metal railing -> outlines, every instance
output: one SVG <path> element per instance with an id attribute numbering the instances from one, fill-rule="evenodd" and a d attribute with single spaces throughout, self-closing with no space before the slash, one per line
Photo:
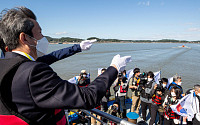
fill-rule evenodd
<path id="1" fill-rule="evenodd" d="M 96 117 L 89 112 L 91 112 L 95 114 L 105 118 L 110 121 L 114 122 L 121 125 L 137 125 L 130 122 L 128 122 L 128 121 L 117 117 L 104 112 L 97 109 L 83 110 L 84 109 L 80 110 L 89 116 L 92 117 L 100 122 L 104 125 L 108 124 L 104 122 Z M 69 110 L 75 113 L 80 116 L 82 116 L 76 112 L 72 110 Z"/>

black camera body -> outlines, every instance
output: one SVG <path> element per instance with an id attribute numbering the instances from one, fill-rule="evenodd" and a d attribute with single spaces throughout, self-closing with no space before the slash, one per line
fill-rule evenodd
<path id="1" fill-rule="evenodd" d="M 122 75 L 124 74 L 120 73 L 118 75 L 118 83 L 121 84 L 121 80 L 124 84 L 125 83 L 127 82 L 127 78 Z"/>
<path id="2" fill-rule="evenodd" d="M 169 100 L 165 103 L 166 107 L 166 110 L 169 110 L 170 106 L 178 103 L 178 100 L 173 101 L 172 97 L 168 97 L 167 99 Z"/>
<path id="3" fill-rule="evenodd" d="M 82 79 L 84 74 L 85 76 L 86 74 L 86 77 L 83 78 L 87 78 L 87 75 L 86 73 L 81 73 L 80 75 Z"/>
<path id="4" fill-rule="evenodd" d="M 119 73 L 118 76 L 119 79 L 122 79 L 123 78 L 123 74 L 121 73 Z"/>
<path id="5" fill-rule="evenodd" d="M 161 80 L 159 80 L 159 84 L 157 84 L 156 92 L 157 91 L 162 91 L 163 89 L 163 84 Z"/>
<path id="6" fill-rule="evenodd" d="M 117 107 L 116 106 L 112 106 L 111 109 L 113 111 L 117 111 Z"/>
<path id="7" fill-rule="evenodd" d="M 143 72 L 143 73 L 139 75 L 140 79 L 140 84 L 144 84 L 143 85 L 147 83 L 148 79 L 147 74 L 147 72 Z"/>
<path id="8" fill-rule="evenodd" d="M 139 75 L 140 79 L 138 90 L 138 91 L 142 91 L 142 86 L 143 88 L 148 81 L 147 72 L 143 72 L 143 73 Z"/>

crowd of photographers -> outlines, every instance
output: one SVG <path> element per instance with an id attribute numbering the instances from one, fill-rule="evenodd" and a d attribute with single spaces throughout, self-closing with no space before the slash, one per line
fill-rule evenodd
<path id="1" fill-rule="evenodd" d="M 111 95 L 108 89 L 106 96 L 102 99 L 101 104 L 96 108 L 101 107 L 102 111 L 106 112 L 115 116 L 122 118 L 126 118 L 126 107 L 125 102 L 127 95 L 128 90 L 131 90 L 132 95 L 131 100 L 132 98 L 131 112 L 136 112 L 138 115 L 140 107 L 142 112 L 141 116 L 144 121 L 147 121 L 147 108 L 149 109 L 150 117 L 149 125 L 157 124 L 156 121 L 157 115 L 159 115 L 159 119 L 158 124 L 162 125 L 187 124 L 193 124 L 192 120 L 191 122 L 187 121 L 187 117 L 182 117 L 174 112 L 170 106 L 178 103 L 178 101 L 188 93 L 193 92 L 196 96 L 199 105 L 200 85 L 195 85 L 193 90 L 191 89 L 184 94 L 181 84 L 182 80 L 180 76 L 176 75 L 173 78 L 173 82 L 168 85 L 168 78 L 161 78 L 158 85 L 154 79 L 154 74 L 152 71 L 141 73 L 139 68 L 135 68 L 133 71 L 133 75 L 128 81 L 127 75 L 125 70 L 119 74 L 116 80 L 113 84 L 113 88 L 115 96 L 115 102 L 109 107 L 107 107 L 107 103 Z M 80 75 L 77 80 L 77 84 L 82 87 L 90 84 L 90 80 L 88 75 L 85 70 L 82 70 Z M 102 69 L 101 74 L 104 70 L 106 69 Z"/>
<path id="2" fill-rule="evenodd" d="M 170 106 L 178 103 L 179 100 L 187 94 L 183 94 L 183 90 L 181 85 L 182 81 L 181 77 L 177 75 L 173 76 L 173 81 L 172 83 L 168 85 L 168 79 L 166 78 L 162 78 L 159 80 L 159 84 L 156 83 L 154 79 L 154 74 L 152 71 L 141 73 L 139 68 L 135 68 L 133 71 L 133 76 L 128 80 L 125 74 L 125 72 L 123 72 L 119 74 L 117 79 L 114 83 L 114 85 L 113 89 L 115 93 L 115 101 L 114 105 L 111 105 L 108 110 L 108 113 L 113 114 L 118 117 L 125 118 L 126 118 L 126 109 L 125 102 L 128 90 L 128 87 L 132 92 L 132 101 L 131 112 L 136 112 L 138 115 L 140 107 L 143 115 L 141 116 L 144 121 L 147 121 L 147 116 L 146 111 L 147 113 L 147 107 L 148 107 L 150 115 L 150 120 L 149 125 L 158 124 L 162 125 L 187 124 L 194 124 L 193 121 L 187 121 L 187 117 L 182 117 L 174 112 L 171 108 Z M 199 105 L 200 93 L 200 85 L 195 85 L 193 90 L 192 91 L 197 99 Z M 158 123 L 156 123 L 156 119 L 157 115 L 159 115 L 159 119 Z M 198 120 L 194 120 L 198 123 L 200 123 Z M 200 112 L 199 109 L 200 109 L 198 106 L 198 113 Z M 120 110 L 120 106 L 121 108 L 123 110 Z"/>

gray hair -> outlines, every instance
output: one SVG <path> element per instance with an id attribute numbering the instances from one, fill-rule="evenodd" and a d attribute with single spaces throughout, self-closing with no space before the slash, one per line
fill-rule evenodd
<path id="1" fill-rule="evenodd" d="M 178 81 L 178 79 L 181 79 L 181 76 L 176 75 L 174 76 L 173 77 L 173 82 Z"/>
<path id="2" fill-rule="evenodd" d="M 200 85 L 199 84 L 195 84 L 197 85 L 194 85 L 194 90 L 198 90 L 197 91 L 200 89 Z"/>
<path id="3" fill-rule="evenodd" d="M 8 46 L 9 51 L 16 49 L 19 44 L 19 37 L 20 33 L 24 32 L 25 33 L 31 36 L 33 36 L 32 31 L 33 26 L 34 28 L 34 24 L 26 14 L 19 8 L 15 8 L 8 10 L 4 10 L 1 12 L 0 25 L 0 35 L 6 45 L 7 46 Z"/>

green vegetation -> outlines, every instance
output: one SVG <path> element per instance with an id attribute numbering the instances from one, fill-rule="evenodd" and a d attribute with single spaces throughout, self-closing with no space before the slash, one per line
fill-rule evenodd
<path id="1" fill-rule="evenodd" d="M 148 43 L 152 42 L 157 43 L 170 43 L 168 42 L 175 43 L 200 43 L 200 39 L 199 41 L 194 41 L 178 40 L 170 39 L 154 40 L 127 40 L 111 39 L 102 39 L 95 37 L 92 37 L 88 38 L 88 40 L 95 39 L 97 39 L 97 42 L 101 43 L 110 42 L 130 42 L 139 43 L 144 42 Z M 71 43 L 75 42 L 73 43 L 78 43 L 82 41 L 84 39 L 74 38 L 67 37 L 57 38 L 52 38 L 48 36 L 45 37 L 49 40 L 50 43 Z"/>

